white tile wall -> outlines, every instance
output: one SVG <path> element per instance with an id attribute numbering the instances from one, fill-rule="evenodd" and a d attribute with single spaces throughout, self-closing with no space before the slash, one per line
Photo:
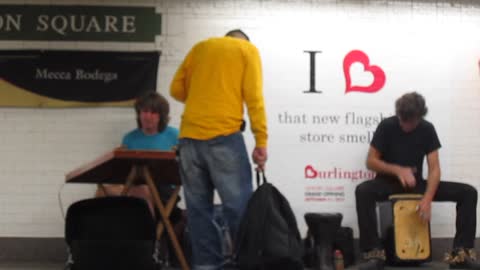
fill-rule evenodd
<path id="1" fill-rule="evenodd" d="M 119 144 L 123 133 L 135 127 L 133 109 L 104 108 L 60 109 L 28 109 L 0 108 L 0 237 L 63 237 L 63 222 L 58 199 L 59 191 L 64 209 L 73 201 L 93 195 L 94 187 L 86 185 L 71 185 L 63 186 L 65 173 L 107 151 Z M 32 0 L 16 1 L 0 0 L 0 4 L 84 4 L 148 6 L 156 6 L 162 13 L 164 26 L 162 35 L 155 43 L 139 44 L 84 42 L 0 42 L 0 49 L 42 49 L 127 50 L 162 50 L 157 90 L 168 97 L 168 84 L 176 69 L 188 50 L 196 41 L 211 36 L 221 35 L 231 28 L 241 27 L 255 33 L 269 17 L 287 13 L 297 16 L 286 17 L 287 23 L 295 25 L 298 16 L 318 16 L 335 14 L 338 18 L 345 18 L 346 24 L 367 21 L 395 24 L 421 24 L 426 17 L 448 27 L 450 22 L 461 26 L 463 22 L 470 28 L 480 25 L 480 5 L 475 1 L 408 1 L 390 0 L 384 1 L 292 0 L 219 0 L 215 1 L 201 0 L 94 0 L 88 1 Z M 446 147 L 451 156 L 446 157 L 448 177 L 474 184 L 478 188 L 480 152 L 480 90 L 469 87 L 480 80 L 478 61 L 480 57 L 479 43 L 470 46 L 468 52 L 453 51 L 445 53 L 478 58 L 471 61 L 477 71 L 457 78 L 462 79 L 451 83 L 461 86 L 451 101 L 455 112 Z M 451 236 L 454 226 L 453 221 L 435 220 L 440 225 L 432 230 L 435 236 Z M 169 97 L 172 105 L 172 125 L 179 126 L 182 107 Z M 355 216 L 347 217 L 350 223 L 355 223 Z M 289 39 L 289 33 L 285 32 L 285 39 Z M 334 27 L 334 25 L 322 25 L 321 27 Z M 268 30 L 260 33 L 268 34 Z"/>

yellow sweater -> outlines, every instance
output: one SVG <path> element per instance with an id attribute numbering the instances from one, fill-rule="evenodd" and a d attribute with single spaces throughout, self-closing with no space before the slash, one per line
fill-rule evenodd
<path id="1" fill-rule="evenodd" d="M 176 73 L 170 87 L 170 93 L 176 100 L 185 103 L 180 129 L 180 138 L 189 138 L 201 140 L 205 140 L 224 135 L 229 135 L 240 130 L 244 112 L 244 102 L 246 105 L 251 125 L 251 129 L 255 137 L 257 147 L 267 147 L 267 130 L 265 109 L 262 88 L 262 74 L 260 57 L 257 48 L 249 42 L 241 39 L 230 37 L 208 39 L 198 43 L 191 49 Z"/>

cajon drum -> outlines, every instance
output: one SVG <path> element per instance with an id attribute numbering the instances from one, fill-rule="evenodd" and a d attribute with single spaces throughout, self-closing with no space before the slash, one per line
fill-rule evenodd
<path id="1" fill-rule="evenodd" d="M 417 206 L 423 196 L 419 194 L 400 194 L 390 196 L 388 202 L 382 202 L 379 206 L 379 219 L 381 234 L 383 240 L 388 264 L 418 264 L 431 261 L 431 243 L 429 222 L 426 222 L 421 219 L 417 211 Z"/>

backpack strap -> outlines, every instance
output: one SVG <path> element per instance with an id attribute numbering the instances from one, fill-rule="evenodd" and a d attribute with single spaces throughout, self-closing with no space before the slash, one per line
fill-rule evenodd
<path id="1" fill-rule="evenodd" d="M 268 182 L 266 179 L 265 173 L 266 172 L 257 170 L 256 173 L 256 177 L 257 189 L 261 184 L 265 183 L 269 183 Z M 261 179 L 260 177 L 261 175 Z"/>

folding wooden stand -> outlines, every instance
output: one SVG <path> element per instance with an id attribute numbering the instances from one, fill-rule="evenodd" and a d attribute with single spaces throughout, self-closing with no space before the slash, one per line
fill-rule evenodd
<path id="1" fill-rule="evenodd" d="M 182 270 L 190 270 L 169 219 L 169 216 L 177 200 L 181 184 L 176 156 L 174 152 L 160 151 L 145 151 L 127 150 L 119 148 L 103 155 L 91 162 L 81 167 L 74 170 L 66 175 L 66 183 L 93 183 L 99 185 L 99 188 L 104 189 L 103 184 L 126 184 L 121 194 L 127 194 L 130 187 L 134 184 L 146 183 L 149 188 L 153 197 L 155 206 L 157 207 L 162 219 L 162 221 L 157 228 L 157 239 L 160 239 L 165 227 L 181 266 Z M 166 208 L 160 198 L 155 182 L 162 184 L 171 184 L 176 186 L 175 190 L 167 202 Z"/>

